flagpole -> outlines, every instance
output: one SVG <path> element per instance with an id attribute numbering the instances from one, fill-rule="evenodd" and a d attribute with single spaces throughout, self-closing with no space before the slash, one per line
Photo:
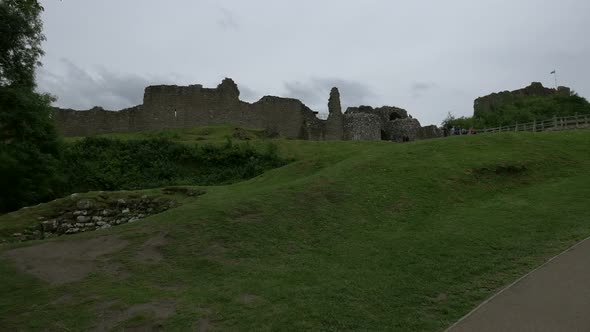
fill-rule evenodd
<path id="1" fill-rule="evenodd" d="M 558 89 L 557 78 L 557 74 L 556 70 L 554 70 L 550 73 L 554 75 L 555 85 L 555 87 L 556 91 Z"/>

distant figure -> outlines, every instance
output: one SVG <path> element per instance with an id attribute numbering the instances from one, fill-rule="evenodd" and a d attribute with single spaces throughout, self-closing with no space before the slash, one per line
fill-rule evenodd
<path id="1" fill-rule="evenodd" d="M 472 135 L 476 134 L 476 132 L 474 128 L 470 128 L 469 134 L 470 133 Z"/>

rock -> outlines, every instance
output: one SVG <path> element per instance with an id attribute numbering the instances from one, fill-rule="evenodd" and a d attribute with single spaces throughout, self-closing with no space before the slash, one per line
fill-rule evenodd
<path id="1" fill-rule="evenodd" d="M 77 197 L 80 195 L 78 193 L 74 193 L 70 195 L 70 199 L 71 197 L 72 199 Z"/>
<path id="2" fill-rule="evenodd" d="M 13 233 L 12 236 L 15 237 L 19 237 L 23 235 L 22 233 Z"/>
<path id="3" fill-rule="evenodd" d="M 85 223 L 91 220 L 91 217 L 81 215 L 76 218 L 77 223 L 78 222 L 81 223 Z"/>
<path id="4" fill-rule="evenodd" d="M 102 210 L 101 214 L 104 216 L 107 216 L 112 215 L 112 211 L 107 209 L 103 209 L 105 210 Z"/>
<path id="5" fill-rule="evenodd" d="M 110 224 L 106 224 L 100 227 L 102 229 L 106 229 L 112 227 Z"/>
<path id="6" fill-rule="evenodd" d="M 107 225 L 107 223 L 103 221 L 99 221 L 95 224 L 98 226 L 102 226 Z"/>
<path id="7" fill-rule="evenodd" d="M 123 215 L 124 214 L 126 214 L 130 213 L 130 209 L 128 208 L 126 208 L 122 210 Z"/>
<path id="8" fill-rule="evenodd" d="M 55 220 L 49 220 L 47 221 L 43 221 L 41 224 L 42 228 L 44 232 L 53 232 L 57 227 L 57 221 Z"/>
<path id="9" fill-rule="evenodd" d="M 81 210 L 86 210 L 90 209 L 95 205 L 94 201 L 88 199 L 84 199 L 77 202 L 77 208 Z"/>
<path id="10" fill-rule="evenodd" d="M 100 216 L 93 216 L 92 219 L 93 222 L 100 222 L 104 219 Z"/>
<path id="11" fill-rule="evenodd" d="M 123 199 L 118 199 L 117 202 L 119 205 L 125 205 L 126 203 L 127 202 Z"/>

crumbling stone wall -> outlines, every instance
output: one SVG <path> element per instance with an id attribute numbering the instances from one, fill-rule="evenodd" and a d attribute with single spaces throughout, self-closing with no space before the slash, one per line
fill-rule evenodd
<path id="1" fill-rule="evenodd" d="M 571 94 L 570 88 L 561 86 L 556 89 L 544 87 L 541 82 L 532 82 L 530 85 L 524 88 L 512 91 L 504 91 L 477 98 L 474 102 L 474 116 L 480 116 L 485 113 L 494 112 L 502 105 L 513 103 L 518 97 L 527 96 L 539 96 L 541 97 L 556 94 L 562 94 L 568 96 Z"/>
<path id="2" fill-rule="evenodd" d="M 105 110 L 100 107 L 95 107 L 87 111 L 78 111 L 70 109 L 55 109 L 53 114 L 54 122 L 58 131 L 65 136 L 83 136 L 91 134 L 97 134 L 117 132 L 129 132 L 133 125 L 132 121 L 141 110 L 141 106 L 134 107 L 118 111 L 113 111 Z"/>
<path id="3" fill-rule="evenodd" d="M 161 129 L 181 128 L 230 123 L 240 126 L 272 130 L 283 136 L 290 138 L 321 139 L 323 135 L 323 120 L 318 119 L 313 111 L 296 99 L 267 96 L 252 104 L 239 100 L 239 91 L 236 84 L 230 79 L 225 79 L 216 89 L 204 88 L 200 85 L 181 86 L 169 85 L 151 86 L 146 88 L 142 105 L 117 112 L 106 111 L 99 108 L 94 108 L 88 111 L 80 111 L 57 109 L 53 114 L 58 131 L 65 136 L 86 136 L 95 134 L 117 132 L 128 132 Z M 302 133 L 307 133 L 302 137 Z"/>
<path id="4" fill-rule="evenodd" d="M 398 142 L 406 142 L 413 141 L 417 139 L 422 139 L 438 137 L 442 137 L 442 132 L 431 130 L 422 130 L 419 121 L 409 116 L 406 110 L 400 108 L 389 106 L 383 106 L 379 108 L 373 108 L 369 106 L 361 106 L 357 107 L 349 107 L 345 114 L 350 115 L 367 114 L 372 115 L 378 119 L 380 132 L 380 139 Z"/>
<path id="5" fill-rule="evenodd" d="M 201 85 L 178 86 L 174 85 L 160 85 L 147 87 L 144 93 L 143 104 L 119 111 L 108 111 L 98 107 L 85 111 L 56 109 L 53 115 L 58 131 L 65 136 L 86 136 L 97 134 L 119 132 L 133 132 L 149 130 L 183 128 L 222 124 L 231 124 L 243 127 L 264 129 L 288 138 L 312 140 L 340 140 L 344 139 L 365 140 L 386 139 L 396 141 L 404 141 L 407 136 L 412 140 L 419 136 L 415 127 L 420 125 L 417 121 L 395 121 L 411 118 L 405 110 L 396 107 L 386 106 L 375 108 L 364 106 L 348 108 L 346 114 L 342 114 L 340 94 L 337 88 L 332 88 L 328 102 L 329 114 L 327 120 L 319 119 L 314 112 L 297 99 L 265 96 L 253 104 L 239 100 L 240 92 L 233 80 L 226 78 L 215 88 L 205 88 Z"/>
<path id="6" fill-rule="evenodd" d="M 340 95 L 338 89 L 335 87 L 331 90 L 328 104 L 329 114 L 326 125 L 326 140 L 342 140 L 344 136 L 344 130 L 343 126 L 344 122 L 341 108 Z"/>
<path id="7" fill-rule="evenodd" d="M 430 126 L 426 126 L 422 127 L 418 130 L 417 139 L 432 139 L 440 137 L 443 137 L 444 135 L 443 131 L 441 129 L 434 125 L 428 125 Z"/>
<path id="8" fill-rule="evenodd" d="M 348 113 L 344 115 L 344 140 L 381 140 L 381 122 L 378 116 L 374 114 L 364 113 Z"/>
<path id="9" fill-rule="evenodd" d="M 386 124 L 386 131 L 387 139 L 392 141 L 399 142 L 406 142 L 413 141 L 419 138 L 419 133 L 421 126 L 418 120 L 411 118 L 406 118 L 404 119 L 398 119 L 390 121 Z"/>

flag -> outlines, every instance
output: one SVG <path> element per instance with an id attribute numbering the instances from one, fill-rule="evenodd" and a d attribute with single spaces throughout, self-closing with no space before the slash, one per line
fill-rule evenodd
<path id="1" fill-rule="evenodd" d="M 555 74 L 556 72 L 556 70 L 554 70 L 549 74 Z"/>

